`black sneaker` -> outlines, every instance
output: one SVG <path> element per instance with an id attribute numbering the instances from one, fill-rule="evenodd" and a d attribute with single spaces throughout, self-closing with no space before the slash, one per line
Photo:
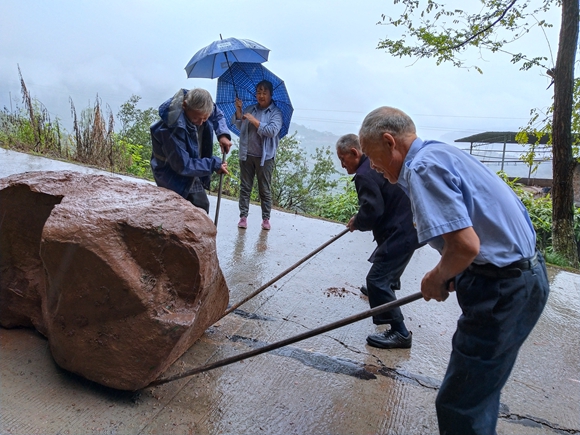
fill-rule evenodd
<path id="1" fill-rule="evenodd" d="M 368 297 L 368 290 L 366 286 L 367 285 L 364 285 L 360 287 L 360 290 L 362 294 Z"/>
<path id="2" fill-rule="evenodd" d="M 371 346 L 379 348 L 387 349 L 400 348 L 410 348 L 412 344 L 412 331 L 406 338 L 396 331 L 388 330 L 383 333 L 370 334 L 367 338 L 367 343 Z"/>

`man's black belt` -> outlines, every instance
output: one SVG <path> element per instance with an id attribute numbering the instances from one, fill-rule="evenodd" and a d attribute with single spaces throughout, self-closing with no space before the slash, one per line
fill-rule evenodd
<path id="1" fill-rule="evenodd" d="M 520 260 L 503 267 L 499 267 L 492 264 L 486 264 L 480 265 L 471 263 L 467 270 L 473 274 L 493 278 L 509 278 L 518 277 L 521 275 L 522 271 L 529 270 L 535 267 L 538 263 L 537 252 L 531 258 Z"/>

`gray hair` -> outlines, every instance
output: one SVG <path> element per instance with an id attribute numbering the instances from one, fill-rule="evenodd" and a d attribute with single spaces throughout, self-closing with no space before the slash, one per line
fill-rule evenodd
<path id="1" fill-rule="evenodd" d="M 347 152 L 352 148 L 356 148 L 356 149 L 360 150 L 360 144 L 357 135 L 353 134 L 348 134 L 341 136 L 338 140 L 336 144 L 336 149 L 339 153 L 343 154 Z"/>
<path id="2" fill-rule="evenodd" d="M 359 131 L 359 135 L 362 140 L 373 142 L 378 141 L 384 133 L 388 133 L 395 137 L 401 136 L 407 134 L 416 134 L 416 129 L 415 124 L 409 116 L 401 110 L 391 107 L 383 106 L 372 111 L 366 116 Z"/>
<path id="3" fill-rule="evenodd" d="M 185 97 L 184 101 L 187 109 L 192 110 L 198 111 L 204 114 L 211 114 L 214 109 L 214 104 L 211 95 L 207 90 L 199 88 L 195 88 L 188 91 Z"/>

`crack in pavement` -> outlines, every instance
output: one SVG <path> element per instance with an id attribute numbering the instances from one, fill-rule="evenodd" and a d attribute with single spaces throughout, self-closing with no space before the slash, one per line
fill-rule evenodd
<path id="1" fill-rule="evenodd" d="M 345 358 L 333 357 L 317 352 L 308 351 L 292 346 L 287 346 L 269 352 L 276 355 L 293 358 L 310 367 L 323 371 L 344 374 L 365 380 L 377 379 L 377 375 L 385 376 L 394 380 L 433 390 L 439 390 L 441 381 L 404 370 L 389 367 L 375 354 L 363 351 L 327 334 L 320 334 L 328 338 L 334 340 L 346 349 L 356 354 L 372 356 L 378 364 L 366 364 Z M 530 427 L 549 429 L 557 434 L 565 434 L 580 435 L 580 429 L 564 428 L 557 424 L 544 419 L 527 415 L 511 414 L 506 404 L 500 402 L 500 408 L 498 418 L 509 423 Z M 255 339 L 235 335 L 228 338 L 232 341 L 244 343 L 254 349 L 269 344 Z M 276 321 L 276 318 L 257 315 L 248 315 L 248 313 L 240 313 L 234 312 L 252 320 L 259 320 Z M 311 328 L 284 316 L 282 320 L 293 323 L 307 330 Z"/>
<path id="2" fill-rule="evenodd" d="M 380 375 L 404 382 L 433 389 L 438 389 L 439 382 L 429 377 L 413 374 L 406 371 L 388 367 L 381 363 L 380 365 L 366 364 L 346 358 L 334 357 L 317 352 L 313 352 L 292 346 L 286 346 L 282 348 L 273 350 L 268 353 L 292 358 L 300 361 L 304 364 L 322 371 L 344 374 L 366 380 L 376 379 L 377 375 Z M 241 342 L 252 348 L 256 349 L 268 345 L 268 343 L 255 339 L 238 335 L 233 335 L 228 338 L 234 342 Z"/>
<path id="3" fill-rule="evenodd" d="M 318 352 L 309 351 L 293 346 L 286 346 L 268 353 L 294 359 L 309 367 L 326 372 L 343 374 L 365 380 L 374 380 L 379 375 L 412 385 L 435 390 L 439 390 L 441 382 L 433 378 L 412 373 L 405 370 L 388 367 L 375 355 L 370 353 L 377 361 L 377 365 L 367 364 L 341 357 L 334 357 Z M 498 418 L 511 423 L 532 427 L 541 427 L 549 429 L 559 434 L 568 434 L 579 435 L 580 431 L 575 429 L 567 429 L 543 419 L 527 415 L 524 416 L 510 413 L 507 405 L 500 403 L 500 410 Z M 268 345 L 268 343 L 255 339 L 238 335 L 227 337 L 234 342 L 239 342 L 256 349 Z M 356 350 L 355 352 L 361 354 L 366 353 Z"/>
<path id="4" fill-rule="evenodd" d="M 564 428 L 557 424 L 551 422 L 547 420 L 527 415 L 511 414 L 506 404 L 500 404 L 499 418 L 510 423 L 521 425 L 526 427 L 543 428 L 549 429 L 558 434 L 571 434 L 575 435 L 580 434 L 580 429 Z"/>
<path id="5" fill-rule="evenodd" d="M 279 319 L 277 319 L 272 317 L 265 316 L 258 314 L 254 313 L 250 313 L 246 311 L 239 309 L 234 309 L 233 313 L 241 317 L 253 320 L 275 321 Z"/>

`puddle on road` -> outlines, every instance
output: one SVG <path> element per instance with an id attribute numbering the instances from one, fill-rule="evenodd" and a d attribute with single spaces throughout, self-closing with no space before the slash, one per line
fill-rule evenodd
<path id="1" fill-rule="evenodd" d="M 240 309 L 234 309 L 233 313 L 241 317 L 254 320 L 274 321 L 278 320 L 277 319 L 270 317 L 261 315 L 254 313 L 250 313 Z"/>
<path id="2" fill-rule="evenodd" d="M 306 366 L 322 371 L 332 373 L 342 374 L 365 380 L 372 380 L 377 378 L 377 374 L 399 381 L 429 388 L 435 389 L 439 388 L 440 382 L 434 379 L 424 376 L 418 375 L 388 367 L 362 363 L 345 358 L 334 357 L 317 352 L 312 352 L 291 346 L 286 346 L 282 348 L 273 350 L 268 353 L 280 356 L 291 358 L 300 362 Z M 233 335 L 229 340 L 242 343 L 250 347 L 256 349 L 266 346 L 269 343 L 254 339 L 237 335 Z"/>
<path id="3" fill-rule="evenodd" d="M 316 352 L 311 352 L 292 346 L 286 346 L 282 348 L 273 350 L 269 353 L 294 359 L 307 366 L 326 372 L 343 374 L 365 380 L 376 379 L 375 375 L 365 369 L 364 365 L 357 362 L 343 358 L 333 357 Z M 252 338 L 235 335 L 229 338 L 234 342 L 241 342 L 252 348 L 257 349 L 269 344 Z"/>

